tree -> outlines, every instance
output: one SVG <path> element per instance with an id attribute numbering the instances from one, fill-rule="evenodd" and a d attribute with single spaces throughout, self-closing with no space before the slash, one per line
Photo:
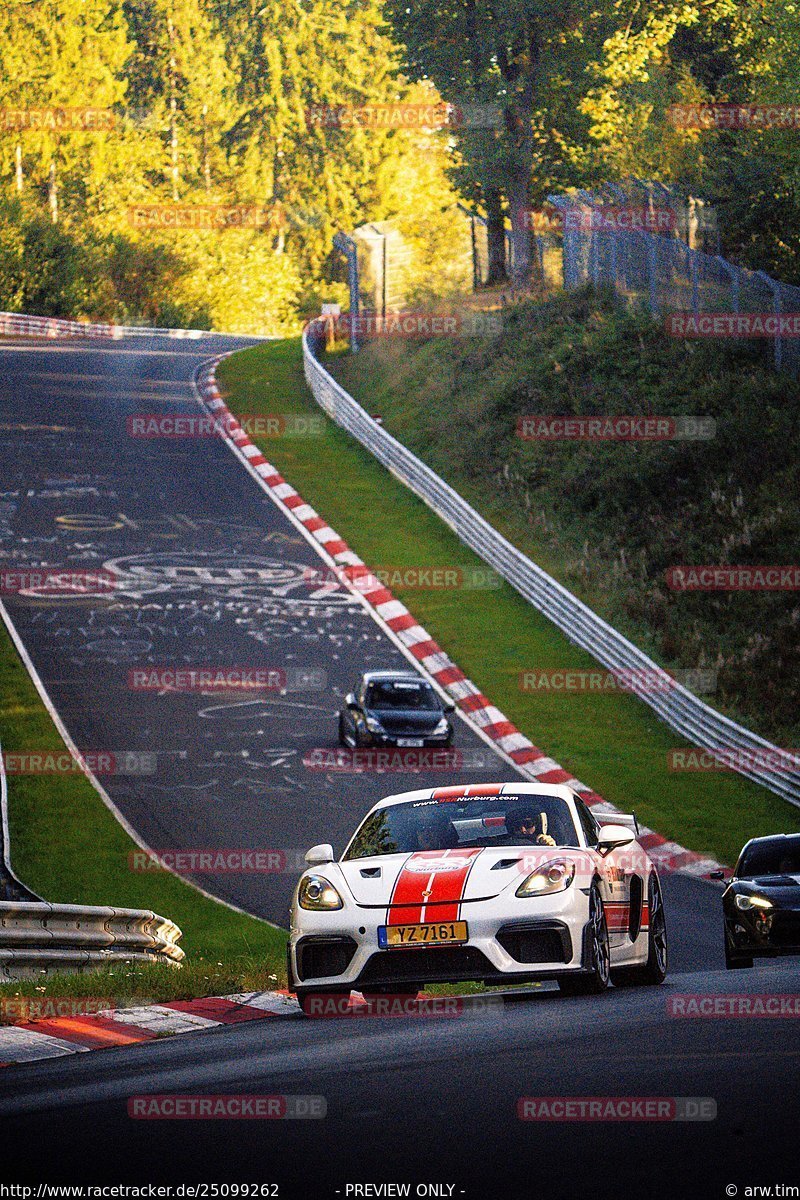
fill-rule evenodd
<path id="1" fill-rule="evenodd" d="M 542 203 L 551 187 L 576 182 L 587 123 L 575 103 L 586 86 L 582 78 L 588 53 L 602 38 L 604 3 L 589 4 L 578 0 L 511 0 L 414 0 L 388 0 L 387 11 L 405 50 L 406 70 L 432 80 L 446 101 L 496 105 L 501 116 L 496 128 L 457 131 L 454 138 L 463 162 L 455 177 L 464 191 L 484 204 L 488 215 L 493 281 L 499 277 L 506 214 L 510 216 L 516 277 L 524 282 L 533 268 L 529 213 L 532 205 Z"/>

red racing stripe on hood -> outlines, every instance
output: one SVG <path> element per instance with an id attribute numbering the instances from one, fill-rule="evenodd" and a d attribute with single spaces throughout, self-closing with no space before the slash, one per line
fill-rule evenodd
<path id="1" fill-rule="evenodd" d="M 479 847 L 438 851 L 422 851 L 411 855 L 403 865 L 395 883 L 386 918 L 387 925 L 416 924 L 427 920 L 447 921 L 457 919 L 459 907 L 471 866 L 483 849 Z M 426 912 L 431 905 L 436 905 L 435 910 Z"/>

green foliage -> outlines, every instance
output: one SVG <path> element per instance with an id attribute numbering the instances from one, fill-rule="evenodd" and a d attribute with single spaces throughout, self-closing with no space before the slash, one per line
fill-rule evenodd
<path id="1" fill-rule="evenodd" d="M 114 110 L 114 128 L 103 132 L 0 127 L 0 308 L 118 320 L 206 326 L 259 334 L 290 330 L 324 299 L 345 299 L 331 245 L 335 231 L 392 217 L 403 227 L 428 275 L 452 284 L 447 240 L 457 196 L 445 177 L 450 155 L 445 137 L 416 130 L 326 127 L 306 119 L 310 105 L 364 105 L 431 96 L 430 84 L 412 86 L 398 74 L 398 53 L 383 22 L 378 0 L 351 0 L 334 11 L 326 0 L 269 1 L 256 7 L 246 0 L 39 0 L 33 5 L 11 5 L 0 16 L 0 106 L 14 111 L 61 106 Z M 179 204 L 191 211 L 203 206 L 258 206 L 276 218 L 240 228 L 144 226 L 131 220 L 132 207 Z"/>
<path id="2" fill-rule="evenodd" d="M 620 311 L 611 300 L 586 293 L 509 309 L 498 339 L 434 341 L 418 347 L 382 339 L 341 365 L 337 372 L 356 395 L 368 393 L 371 411 L 381 411 L 386 426 L 484 511 L 517 545 L 668 667 L 718 669 L 718 689 L 713 702 L 782 746 L 794 746 L 798 737 L 800 618 L 796 592 L 673 592 L 666 583 L 667 569 L 678 565 L 794 563 L 800 527 L 796 498 L 800 489 L 800 468 L 787 448 L 796 445 L 800 423 L 800 383 L 774 373 L 765 348 L 751 343 L 685 342 L 667 338 L 649 317 Z M 525 441 L 514 434 L 520 416 L 545 414 L 700 415 L 717 421 L 712 440 L 652 442 Z"/>

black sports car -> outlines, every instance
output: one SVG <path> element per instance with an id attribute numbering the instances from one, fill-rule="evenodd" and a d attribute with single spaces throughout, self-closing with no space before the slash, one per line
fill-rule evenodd
<path id="1" fill-rule="evenodd" d="M 784 955 L 800 955 L 800 834 L 781 834 L 752 839 L 743 848 L 732 877 L 723 895 L 726 964 L 729 969 L 752 967 L 754 957 L 774 957 Z M 720 878 L 721 872 L 713 877 Z"/>
<path id="2" fill-rule="evenodd" d="M 391 745 L 401 747 L 449 746 L 453 738 L 453 728 L 448 716 L 456 707 L 450 702 L 443 702 L 431 684 L 411 671 L 372 671 L 363 675 L 357 689 L 346 696 L 344 708 L 339 712 L 339 739 L 342 745 L 355 748 Z"/>

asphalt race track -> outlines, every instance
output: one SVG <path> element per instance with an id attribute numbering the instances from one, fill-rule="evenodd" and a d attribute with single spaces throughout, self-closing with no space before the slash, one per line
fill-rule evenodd
<path id="1" fill-rule="evenodd" d="M 734 986 L 725 970 L 685 970 L 693 958 L 705 959 L 714 928 L 713 892 L 697 882 L 672 880 L 668 892 L 678 949 L 676 970 L 663 988 L 611 991 L 599 999 L 567 998 L 545 989 L 506 1003 L 502 1011 L 449 1018 L 306 1019 L 301 1016 L 240 1026 L 133 1048 L 102 1050 L 0 1072 L 4 1180 L 34 1185 L 39 1181 L 74 1183 L 279 1183 L 283 1198 L 342 1197 L 348 1183 L 454 1183 L 456 1196 L 532 1200 L 638 1196 L 683 1199 L 724 1196 L 726 1185 L 798 1184 L 797 1138 L 799 1041 L 790 1019 L 680 1019 L 666 1015 L 672 994 L 723 992 L 799 993 L 797 971 L 782 967 L 739 973 Z M 713 1121 L 675 1123 L 530 1123 L 515 1117 L 518 1098 L 564 1096 L 711 1097 L 718 1113 Z M 324 1096 L 326 1119 L 283 1121 L 149 1121 L 128 1118 L 128 1098 L 168 1093 Z M 696 931 L 685 914 L 697 912 Z"/>
<path id="2" fill-rule="evenodd" d="M 797 1018 L 679 1018 L 667 1013 L 670 996 L 707 993 L 800 994 L 800 978 L 792 960 L 734 974 L 723 969 L 718 888 L 677 874 L 664 880 L 672 959 L 668 984 L 658 989 L 612 989 L 600 998 L 563 998 L 553 988 L 526 989 L 490 1012 L 466 1004 L 463 1016 L 307 1020 L 300 1015 L 0 1070 L 0 1183 L 277 1183 L 282 1198 L 346 1197 L 348 1185 L 401 1183 L 441 1185 L 438 1195 L 536 1200 L 582 1197 L 722 1197 L 752 1186 L 800 1185 Z M 146 412 L 197 413 L 190 380 L 203 359 L 227 346 L 223 339 L 175 343 L 157 338 L 135 343 L 3 346 L 0 397 L 3 564 L 28 569 L 51 563 L 94 571 L 110 563 L 128 581 L 121 599 L 95 601 L 6 597 L 13 620 L 73 739 L 82 750 L 136 751 L 154 756 L 146 772 L 108 775 L 102 783 L 127 820 L 151 847 L 298 847 L 329 839 L 339 850 L 355 819 L 381 794 L 443 778 L 328 775 L 302 766 L 304 753 L 335 744 L 334 712 L 358 671 L 403 659 L 351 595 L 307 580 L 320 559 L 221 442 L 209 439 L 141 440 L 127 436 L 126 417 Z M 128 1116 L 129 1097 L 168 1093 L 324 1096 L 328 1114 L 320 1120 L 137 1121 Z M 646 1122 L 530 1122 L 517 1119 L 517 1100 L 522 1097 L 695 1097 L 715 1103 L 714 1120 Z M 252 698 L 132 691 L 128 672 L 137 666 L 168 665 L 262 665 L 295 671 L 296 690 Z M 283 919 L 292 876 L 200 876 L 206 888 L 274 921 Z M 460 722 L 456 745 L 492 755 Z M 512 779 L 511 768 L 499 763 L 485 774 Z"/>
<path id="3" fill-rule="evenodd" d="M 192 874 L 205 889 L 260 916 L 284 924 L 292 887 L 309 845 L 330 840 L 339 852 L 361 816 L 382 795 L 416 786 L 517 776 L 463 721 L 457 721 L 456 747 L 472 755 L 464 773 L 333 775 L 302 763 L 311 750 L 337 746 L 335 714 L 361 671 L 409 664 L 354 595 L 335 580 L 318 576 L 326 566 L 305 538 L 250 476 L 220 437 L 131 437 L 128 419 L 145 414 L 202 415 L 191 384 L 200 363 L 247 340 L 172 341 L 164 337 L 102 344 L 32 344 L 0 348 L 0 556 L 4 567 L 27 572 L 44 564 L 86 573 L 113 572 L 118 584 L 113 597 L 6 595 L 7 609 L 76 746 L 87 755 L 113 751 L 113 773 L 98 776 L 105 790 L 144 843 L 157 852 L 226 848 L 276 851 L 287 870 L 277 873 Z M 135 691 L 134 670 L 165 667 L 254 668 L 286 672 L 286 687 L 262 692 Z"/>

